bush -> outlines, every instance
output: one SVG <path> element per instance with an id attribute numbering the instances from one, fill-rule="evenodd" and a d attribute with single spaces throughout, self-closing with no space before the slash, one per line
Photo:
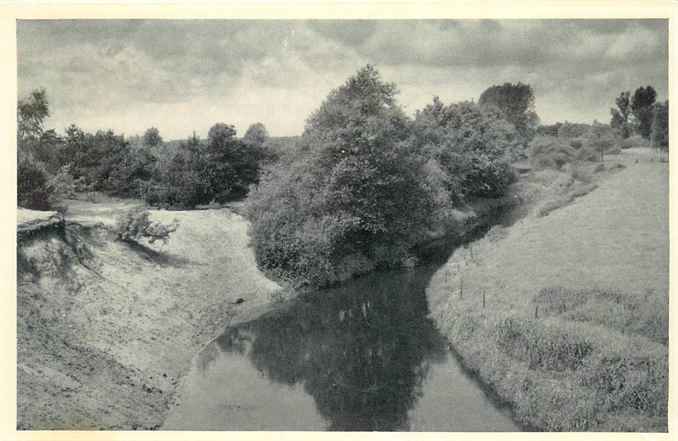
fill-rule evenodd
<path id="1" fill-rule="evenodd" d="M 647 143 L 642 136 L 636 134 L 625 139 L 619 144 L 622 149 L 626 149 L 636 147 L 642 147 L 647 145 Z"/>
<path id="2" fill-rule="evenodd" d="M 48 183 L 49 177 L 42 164 L 27 157 L 19 160 L 17 171 L 17 202 L 20 207 L 38 210 L 48 210 L 50 207 L 49 201 L 50 193 Z"/>
<path id="3" fill-rule="evenodd" d="M 560 169 L 566 164 L 574 162 L 578 155 L 578 151 L 573 148 L 561 139 L 547 136 L 537 136 L 530 144 L 530 152 L 529 156 L 530 162 L 535 169 L 546 169 L 544 168 Z"/>
<path id="4" fill-rule="evenodd" d="M 49 199 L 50 201 L 50 206 L 66 198 L 72 198 L 76 196 L 76 182 L 70 172 L 70 166 L 67 165 L 60 168 L 56 174 L 49 178 L 47 186 L 50 193 Z"/>
<path id="5" fill-rule="evenodd" d="M 139 208 L 124 212 L 118 216 L 115 229 L 118 239 L 122 241 L 138 243 L 143 239 L 148 239 L 149 243 L 153 243 L 159 239 L 166 244 L 169 239 L 172 232 L 176 231 L 179 225 L 176 219 L 168 226 L 159 222 L 154 222 L 149 219 L 149 211 L 143 208 Z"/>

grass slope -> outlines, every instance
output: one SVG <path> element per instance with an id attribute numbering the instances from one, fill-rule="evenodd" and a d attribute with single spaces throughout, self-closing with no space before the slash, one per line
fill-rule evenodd
<path id="1" fill-rule="evenodd" d="M 119 242 L 103 227 L 94 224 L 109 225 L 116 210 L 106 204 L 89 204 L 79 201 L 71 211 L 73 218 L 91 227 L 69 224 L 65 236 L 47 235 L 19 243 L 18 301 L 18 427 L 26 429 L 125 429 L 158 427 L 172 403 L 175 389 L 196 351 L 220 331 L 228 319 L 243 319 L 268 305 L 280 288 L 257 270 L 247 234 L 248 222 L 228 210 L 180 212 L 153 211 L 151 219 L 169 222 L 176 217 L 181 225 L 166 246 L 132 246 Z"/>
<path id="2" fill-rule="evenodd" d="M 629 152 L 619 156 L 627 167 L 600 180 L 598 188 L 541 217 L 539 208 L 511 228 L 495 230 L 468 248 L 458 250 L 433 278 L 427 291 L 434 319 L 468 366 L 494 391 L 513 406 L 515 417 L 522 423 L 542 430 L 667 431 L 668 247 L 668 166 L 641 152 Z"/>

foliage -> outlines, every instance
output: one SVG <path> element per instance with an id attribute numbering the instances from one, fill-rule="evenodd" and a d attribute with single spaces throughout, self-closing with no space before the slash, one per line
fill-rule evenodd
<path id="1" fill-rule="evenodd" d="M 450 222 L 451 207 L 479 197 L 493 197 L 502 195 L 512 178 L 510 159 L 519 149 L 520 143 L 516 129 L 494 108 L 483 108 L 470 102 L 445 106 L 438 100 L 418 113 L 414 121 L 407 118 L 395 100 L 396 85 L 384 82 L 373 67 L 367 66 L 332 92 L 308 120 L 304 134 L 295 147 L 276 164 L 268 167 L 258 186 L 250 195 L 246 212 L 252 223 L 252 234 L 258 265 L 275 275 L 301 284 L 326 285 L 378 267 L 399 266 L 410 259 L 413 246 L 427 238 L 430 231 L 441 223 Z"/>
<path id="2" fill-rule="evenodd" d="M 533 139 L 530 145 L 530 162 L 535 169 L 551 168 L 556 169 L 561 169 L 564 165 L 575 161 L 577 154 L 575 149 L 569 145 L 563 140 L 556 137 L 538 136 Z"/>
<path id="3" fill-rule="evenodd" d="M 667 99 L 664 103 L 659 103 L 655 104 L 655 110 L 652 124 L 651 139 L 653 146 L 667 150 L 669 146 L 669 103 Z"/>
<path id="4" fill-rule="evenodd" d="M 408 144 L 408 120 L 395 101 L 396 87 L 392 84 L 383 82 L 375 69 L 368 65 L 331 94 L 309 118 L 301 142 L 303 146 L 300 155 L 288 164 L 270 169 L 251 196 L 248 206 L 257 261 L 262 268 L 303 283 L 325 285 L 376 266 L 390 266 L 407 257 L 409 249 L 422 227 L 427 224 L 431 201 L 421 178 L 422 158 L 416 156 Z"/>
<path id="5" fill-rule="evenodd" d="M 155 147 L 161 145 L 163 142 L 162 136 L 161 138 L 158 128 L 152 127 L 145 131 L 143 138 L 143 145 L 149 147 Z"/>
<path id="6" fill-rule="evenodd" d="M 634 147 L 641 147 L 646 145 L 647 143 L 645 139 L 641 136 L 636 134 L 637 135 L 633 135 L 628 138 L 623 140 L 620 144 L 621 149 L 626 149 Z"/>
<path id="7" fill-rule="evenodd" d="M 524 154 L 517 130 L 504 120 L 502 114 L 491 108 L 484 108 L 469 102 L 465 102 L 446 106 L 436 96 L 432 104 L 417 112 L 413 126 L 414 138 L 431 162 L 435 161 L 445 174 L 444 181 L 445 188 L 453 201 L 461 202 L 476 197 L 497 197 L 502 195 L 513 179 L 509 162 L 523 159 Z"/>
<path id="8" fill-rule="evenodd" d="M 46 210 L 50 208 L 49 203 L 49 195 L 48 183 L 49 177 L 47 173 L 40 163 L 29 157 L 25 157 L 19 160 L 17 168 L 17 203 L 19 207 L 41 210 Z"/>
<path id="9" fill-rule="evenodd" d="M 28 138 L 39 138 L 43 131 L 43 127 L 44 119 L 49 116 L 49 109 L 46 91 L 42 89 L 32 91 L 28 97 L 19 100 L 17 106 L 17 138 L 21 140 Z"/>
<path id="10" fill-rule="evenodd" d="M 564 124 L 560 122 L 555 123 L 550 125 L 540 125 L 536 131 L 536 135 L 549 136 L 557 137 L 559 132 L 560 127 Z"/>
<path id="11" fill-rule="evenodd" d="M 48 183 L 50 176 L 43 160 L 53 157 L 46 140 L 52 140 L 53 132 L 43 133 L 43 121 L 49 114 L 49 110 L 46 92 L 41 89 L 32 92 L 30 96 L 18 101 L 17 109 L 17 204 L 21 207 L 40 210 L 49 210 L 50 189 Z"/>
<path id="12" fill-rule="evenodd" d="M 631 104 L 631 109 L 636 121 L 638 133 L 645 139 L 649 139 L 651 134 L 651 128 L 653 117 L 653 113 L 656 96 L 656 92 L 652 86 L 639 87 L 634 93 Z"/>
<path id="13" fill-rule="evenodd" d="M 507 83 L 492 86 L 487 89 L 481 94 L 478 102 L 480 106 L 496 107 L 501 113 L 505 119 L 513 125 L 524 140 L 528 141 L 532 138 L 532 134 L 538 125 L 539 119 L 535 111 L 534 100 L 534 93 L 530 85 L 525 84 L 518 82 L 517 84 Z"/>
<path id="14" fill-rule="evenodd" d="M 115 231 L 119 240 L 130 242 L 138 242 L 143 239 L 147 239 L 151 244 L 159 240 L 166 244 L 170 237 L 171 233 L 175 232 L 179 225 L 178 221 L 175 219 L 170 225 L 166 225 L 159 222 L 150 221 L 150 214 L 148 210 L 144 208 L 137 208 L 123 212 L 119 215 L 116 224 Z"/>
<path id="15" fill-rule="evenodd" d="M 610 108 L 611 118 L 610 126 L 617 130 L 623 139 L 628 138 L 632 132 L 632 128 L 629 119 L 631 111 L 630 91 L 621 92 L 615 101 L 617 108 Z"/>
<path id="16" fill-rule="evenodd" d="M 265 127 L 262 123 L 258 122 L 251 125 L 247 130 L 242 140 L 246 144 L 252 146 L 258 147 L 262 147 L 269 137 L 268 133 Z"/>
<path id="17" fill-rule="evenodd" d="M 67 165 L 60 168 L 57 173 L 56 173 L 50 177 L 47 183 L 47 187 L 50 195 L 49 198 L 50 206 L 64 199 L 75 197 L 77 184 L 70 171 L 70 166 Z"/>
<path id="18" fill-rule="evenodd" d="M 579 138 L 584 137 L 588 134 L 591 129 L 591 125 L 582 123 L 573 123 L 566 121 L 559 126 L 557 136 L 561 138 Z"/>

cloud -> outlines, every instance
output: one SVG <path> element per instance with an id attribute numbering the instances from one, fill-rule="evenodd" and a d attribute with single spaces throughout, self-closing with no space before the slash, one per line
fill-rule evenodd
<path id="1" fill-rule="evenodd" d="M 165 138 L 181 137 L 219 121 L 234 123 L 242 130 L 254 121 L 263 121 L 274 135 L 300 134 L 307 116 L 318 107 L 329 91 L 343 83 L 348 76 L 367 63 L 376 64 L 385 79 L 397 83 L 401 91 L 400 101 L 410 113 L 428 102 L 434 94 L 448 101 L 477 98 L 486 87 L 496 83 L 523 81 L 535 88 L 538 112 L 544 121 L 609 119 L 609 108 L 618 92 L 651 83 L 664 98 L 668 88 L 668 29 L 666 20 L 406 20 L 391 21 L 353 20 L 258 21 L 248 20 L 20 20 L 17 26 L 19 93 L 24 94 L 37 87 L 46 87 L 54 115 L 49 122 L 59 130 L 72 122 L 91 130 L 108 127 L 130 134 L 143 132 L 147 126 L 158 125 Z"/>

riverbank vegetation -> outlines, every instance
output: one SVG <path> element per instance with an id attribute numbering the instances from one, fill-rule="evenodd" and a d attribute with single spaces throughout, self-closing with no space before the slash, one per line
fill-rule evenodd
<path id="1" fill-rule="evenodd" d="M 407 117 L 396 101 L 396 85 L 383 81 L 374 67 L 368 65 L 330 94 L 317 111 L 310 116 L 295 153 L 269 169 L 248 199 L 247 214 L 252 223 L 252 236 L 258 264 L 276 276 L 302 285 L 325 286 L 377 268 L 400 266 L 415 259 L 411 249 L 440 228 L 454 229 L 454 210 L 478 198 L 494 198 L 502 196 L 515 178 L 510 166 L 512 159 L 521 155 L 528 141 L 503 115 L 500 107 L 492 105 L 483 106 L 470 102 L 445 105 L 437 98 L 412 118 Z M 529 87 L 523 90 L 531 94 Z"/>

